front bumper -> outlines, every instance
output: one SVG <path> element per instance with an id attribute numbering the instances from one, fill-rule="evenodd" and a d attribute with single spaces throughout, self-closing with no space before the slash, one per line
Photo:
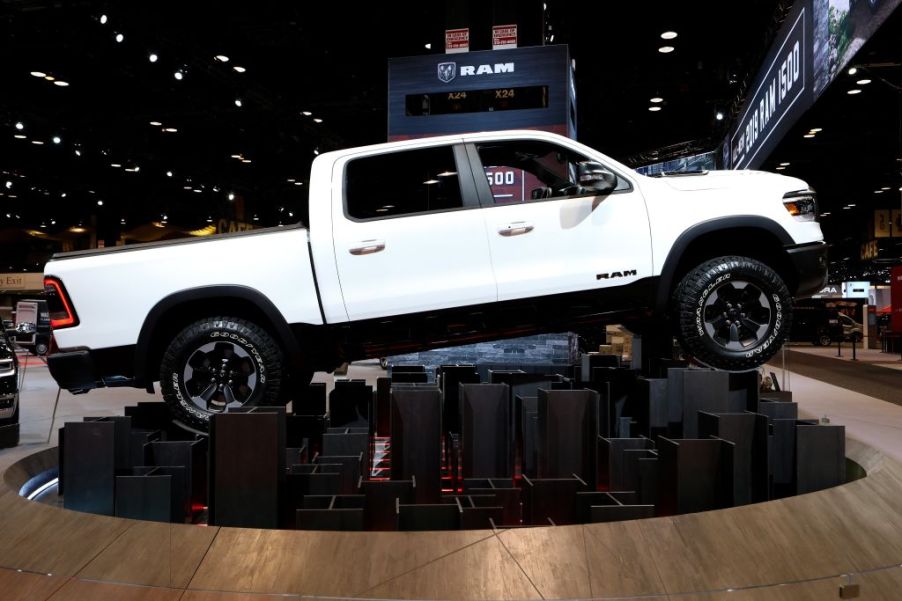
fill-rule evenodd
<path id="1" fill-rule="evenodd" d="M 827 257 L 828 246 L 824 241 L 805 244 L 789 246 L 785 248 L 797 276 L 797 284 L 793 293 L 794 298 L 803 298 L 811 296 L 821 290 L 827 283 L 828 270 Z"/>

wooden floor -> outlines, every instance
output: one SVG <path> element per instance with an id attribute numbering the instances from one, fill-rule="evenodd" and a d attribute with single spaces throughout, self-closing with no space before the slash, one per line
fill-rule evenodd
<path id="1" fill-rule="evenodd" d="M 686 601 L 835 600 L 850 571 L 861 588 L 860 599 L 898 601 L 902 594 L 902 465 L 851 439 L 846 453 L 868 471 L 868 477 L 840 487 L 789 499 L 719 511 L 638 521 L 549 528 L 420 533 L 355 533 L 279 531 L 158 524 L 76 513 L 26 501 L 16 493 L 28 475 L 56 462 L 51 449 L 8 468 L 0 485 L 0 601 L 104 601 L 108 600 L 185 601 L 259 601 L 310 596 L 461 600 L 609 598 L 638 597 Z"/>

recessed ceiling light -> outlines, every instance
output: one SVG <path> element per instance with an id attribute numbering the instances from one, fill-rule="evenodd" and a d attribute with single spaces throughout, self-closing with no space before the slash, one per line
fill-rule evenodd
<path id="1" fill-rule="evenodd" d="M 32 140 L 32 144 L 39 145 L 43 145 L 44 143 L 43 141 L 39 140 Z"/>
<path id="2" fill-rule="evenodd" d="M 44 76 L 44 79 L 51 82 L 55 80 L 55 77 L 52 76 L 48 74 Z"/>
<path id="3" fill-rule="evenodd" d="M 244 163 L 250 163 L 253 162 L 249 159 L 241 159 L 241 162 Z"/>
<path id="4" fill-rule="evenodd" d="M 296 182 L 293 184 L 297 186 L 302 186 L 303 184 L 303 182 L 298 182 L 300 181 Z"/>
<path id="5" fill-rule="evenodd" d="M 852 67 L 848 69 L 847 73 L 850 75 L 855 75 L 858 71 L 859 70 L 855 67 Z"/>
<path id="6" fill-rule="evenodd" d="M 158 55 L 155 53 L 149 53 L 148 58 L 149 62 L 154 63 L 158 61 Z"/>
<path id="7" fill-rule="evenodd" d="M 431 43 L 426 43 L 425 45 L 424 43 L 424 48 L 428 50 L 431 50 L 432 46 Z"/>
<path id="8" fill-rule="evenodd" d="M 14 126 L 16 130 L 18 130 L 20 131 L 24 129 L 24 124 L 21 122 L 16 122 Z"/>
<path id="9" fill-rule="evenodd" d="M 235 106 L 240 108 L 243 104 L 241 99 L 239 98 L 240 99 L 235 99 L 234 102 Z"/>
<path id="10" fill-rule="evenodd" d="M 81 151 L 78 149 L 77 148 L 74 152 L 76 156 L 81 156 Z"/>
<path id="11" fill-rule="evenodd" d="M 850 203 L 849 202 L 848 207 L 852 208 L 850 207 L 854 207 L 857 205 L 854 203 Z"/>
<path id="12" fill-rule="evenodd" d="M 652 97 L 650 100 L 650 102 L 655 103 L 659 103 L 663 102 L 663 98 L 661 97 Z"/>
<path id="13" fill-rule="evenodd" d="M 648 110 L 652 112 L 656 112 L 661 110 L 661 107 L 659 106 L 650 106 L 652 107 L 648 107 Z"/>
<path id="14" fill-rule="evenodd" d="M 179 70 L 180 71 L 176 71 L 173 75 L 175 79 L 180 81 L 182 80 L 184 76 L 183 72 Z"/>
<path id="15" fill-rule="evenodd" d="M 229 156 L 231 157 L 229 158 L 238 159 L 240 159 L 239 160 L 243 158 L 243 155 L 241 154 L 233 154 Z"/>
<path id="16" fill-rule="evenodd" d="M 102 14 L 99 18 L 99 22 L 102 24 L 106 24 L 108 22 L 108 18 L 106 14 Z"/>
<path id="17" fill-rule="evenodd" d="M 308 117 L 312 115 L 313 114 L 309 111 L 303 111 L 300 113 L 304 116 L 308 116 Z"/>
<path id="18" fill-rule="evenodd" d="M 168 127 L 161 130 L 164 132 L 171 133 L 175 133 L 178 131 L 177 128 L 172 127 Z"/>
<path id="19" fill-rule="evenodd" d="M 230 192 L 227 197 L 229 201 L 230 200 L 231 201 L 235 199 L 235 194 L 231 192 Z"/>
<path id="20" fill-rule="evenodd" d="M 27 137 L 26 135 L 22 134 L 14 134 L 14 138 L 19 139 L 26 139 Z"/>
<path id="21" fill-rule="evenodd" d="M 812 134 L 811 133 L 803 135 L 803 138 L 812 139 L 810 138 L 815 138 L 815 134 Z"/>
<path id="22" fill-rule="evenodd" d="M 243 73 L 246 72 L 246 68 L 242 66 L 238 65 L 233 65 L 233 70 L 239 73 Z"/>
<path id="23" fill-rule="evenodd" d="M 98 205 L 96 206 L 102 206 L 104 205 L 104 201 L 102 200 L 98 200 L 96 204 Z"/>
<path id="24" fill-rule="evenodd" d="M 169 177 L 173 177 L 173 173 L 170 169 L 169 171 L 166 171 L 166 176 Z"/>
<path id="25" fill-rule="evenodd" d="M 866 85 L 871 83 L 873 81 L 870 79 L 863 79 L 856 81 L 856 84 L 859 85 Z"/>
<path id="26" fill-rule="evenodd" d="M 64 87 L 68 87 L 69 83 L 65 81 L 61 80 L 57 80 L 53 82 L 55 86 Z"/>
<path id="27" fill-rule="evenodd" d="M 882 194 L 883 192 L 883 190 L 875 190 L 874 193 L 877 194 Z"/>
<path id="28" fill-rule="evenodd" d="M 855 88 L 847 91 L 847 94 L 852 95 L 858 94 L 862 92 L 862 90 L 857 88 Z"/>
<path id="29" fill-rule="evenodd" d="M 815 134 L 820 132 L 823 131 L 822 128 L 811 128 L 809 131 L 809 133 L 815 133 Z"/>
<path id="30" fill-rule="evenodd" d="M 53 136 L 52 141 L 55 144 L 60 144 L 61 142 L 61 137 L 59 136 Z"/>
<path id="31" fill-rule="evenodd" d="M 782 162 L 778 165 L 785 167 L 790 165 L 790 162 Z"/>
<path id="32" fill-rule="evenodd" d="M 229 61 L 229 57 L 225 55 L 219 54 L 221 55 L 216 55 L 214 58 L 216 61 L 225 63 Z"/>
<path id="33" fill-rule="evenodd" d="M 312 120 L 316 123 L 321 123 L 324 121 L 320 118 L 315 118 Z"/>
<path id="34" fill-rule="evenodd" d="M 663 39 L 667 40 L 674 39 L 678 36 L 677 32 L 673 31 L 665 31 L 659 36 Z"/>
<path id="35" fill-rule="evenodd" d="M 42 78 L 46 77 L 46 73 L 38 71 L 31 71 L 30 74 L 31 75 L 35 77 Z"/>
<path id="36" fill-rule="evenodd" d="M 781 170 L 781 171 L 786 169 L 786 167 L 782 166 L 778 166 L 777 165 L 776 170 Z"/>
<path id="37" fill-rule="evenodd" d="M 121 168 L 122 165 L 118 163 L 111 163 L 110 166 L 114 168 Z"/>
<path id="38" fill-rule="evenodd" d="M 663 46 L 659 48 L 658 47 L 658 52 L 666 54 L 672 52 L 676 49 L 672 46 Z"/>
<path id="39" fill-rule="evenodd" d="M 114 38 L 117 43 L 122 43 L 124 40 L 124 35 L 121 33 L 117 33 Z"/>
<path id="40" fill-rule="evenodd" d="M 153 126 L 161 126 L 162 124 L 161 122 L 157 121 L 150 121 L 149 124 Z"/>
<path id="41" fill-rule="evenodd" d="M 888 186 L 884 187 L 882 187 L 881 190 L 885 190 L 886 191 L 892 189 Z"/>

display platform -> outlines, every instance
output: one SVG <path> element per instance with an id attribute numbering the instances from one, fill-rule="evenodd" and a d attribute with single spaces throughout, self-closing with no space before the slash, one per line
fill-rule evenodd
<path id="1" fill-rule="evenodd" d="M 286 531 L 153 523 L 79 513 L 31 502 L 19 496 L 18 491 L 31 477 L 56 465 L 56 448 L 34 454 L 6 469 L 0 489 L 0 586 L 5 600 L 68 599 L 261 600 L 310 596 L 422 599 L 520 599 L 605 598 L 644 595 L 650 599 L 749 600 L 837 598 L 840 585 L 859 584 L 863 599 L 894 600 L 902 586 L 902 465 L 860 442 L 847 438 L 847 456 L 865 469 L 868 476 L 851 483 L 811 494 L 732 509 L 636 521 L 570 526 L 447 532 L 396 532 L 362 533 Z"/>

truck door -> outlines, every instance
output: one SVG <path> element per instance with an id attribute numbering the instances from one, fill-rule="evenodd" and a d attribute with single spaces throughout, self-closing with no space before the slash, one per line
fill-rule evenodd
<path id="1" fill-rule="evenodd" d="M 537 140 L 476 142 L 468 147 L 474 173 L 483 172 L 483 180 L 476 179 L 481 195 L 500 301 L 559 294 L 625 285 L 652 275 L 652 259 L 648 217 L 644 200 L 626 176 L 617 173 L 618 182 L 614 191 L 601 196 L 578 185 L 578 163 L 589 159 L 570 149 L 550 142 Z"/>
<path id="2" fill-rule="evenodd" d="M 447 144 L 409 150 L 358 154 L 336 161 L 333 179 L 339 186 L 333 186 L 333 240 L 339 279 L 348 319 L 352 321 L 488 303 L 498 299 L 490 258 L 488 238 L 465 148 Z"/>

